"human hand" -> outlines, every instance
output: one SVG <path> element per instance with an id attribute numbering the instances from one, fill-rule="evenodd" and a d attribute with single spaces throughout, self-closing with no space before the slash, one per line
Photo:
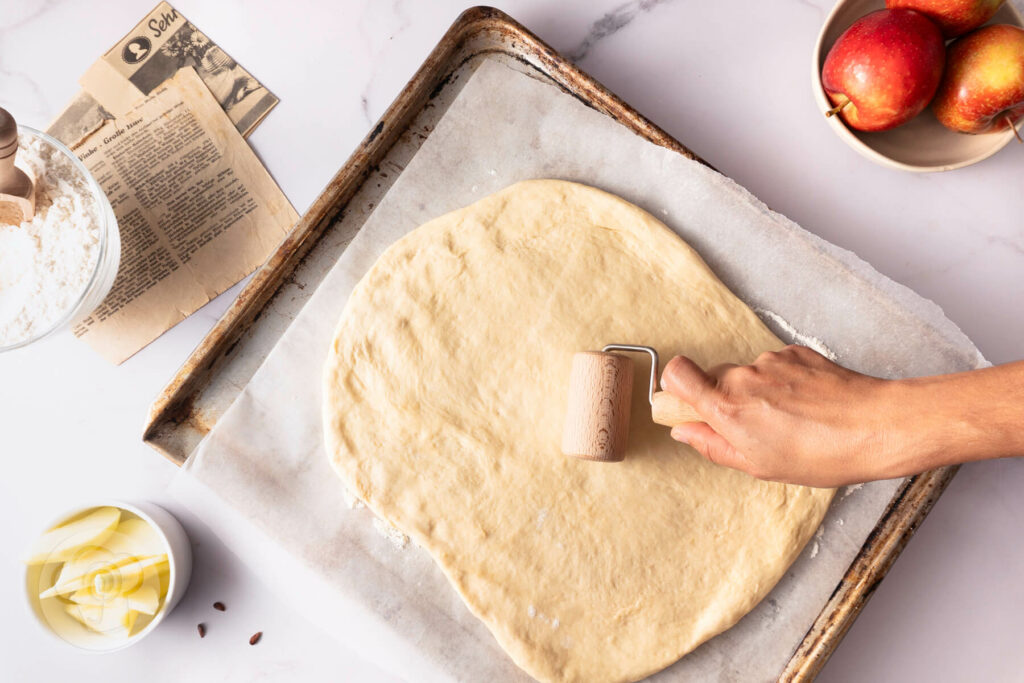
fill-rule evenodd
<path id="1" fill-rule="evenodd" d="M 911 406 L 902 406 L 896 383 L 863 375 L 841 367 L 805 346 L 788 346 L 780 351 L 763 353 L 750 366 L 722 365 L 703 371 L 686 357 L 676 356 L 664 367 L 662 387 L 692 406 L 705 421 L 678 425 L 672 429 L 672 437 L 688 444 L 716 464 L 738 469 L 762 479 L 821 487 L 832 487 L 888 476 L 885 454 L 909 448 L 904 437 L 907 425 L 894 426 L 902 419 L 897 412 L 909 412 Z"/>

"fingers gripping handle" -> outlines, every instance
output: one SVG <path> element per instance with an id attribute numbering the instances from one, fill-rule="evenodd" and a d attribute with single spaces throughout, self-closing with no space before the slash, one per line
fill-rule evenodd
<path id="1" fill-rule="evenodd" d="M 594 461 L 615 462 L 624 459 L 627 446 L 633 381 L 633 362 L 628 357 L 612 353 L 591 351 L 578 353 L 573 357 L 568 396 L 568 403 L 561 449 L 565 455 Z M 654 422 L 671 427 L 686 422 L 702 421 L 699 415 L 687 404 L 667 392 L 655 392 L 657 367 L 657 356 L 653 349 L 617 345 L 612 348 L 630 351 L 642 350 L 651 354 L 653 367 L 649 397 Z"/>
<path id="2" fill-rule="evenodd" d="M 651 398 L 652 418 L 655 423 L 670 427 L 689 422 L 702 422 L 703 418 L 691 406 L 672 394 L 664 391 L 653 393 Z"/>
<path id="3" fill-rule="evenodd" d="M 699 422 L 703 421 L 699 414 L 689 405 L 668 392 L 657 392 L 659 372 L 659 356 L 654 347 L 617 343 L 606 345 L 601 352 L 617 351 L 647 353 L 651 359 L 651 371 L 649 387 L 649 400 L 652 407 L 652 418 L 655 423 L 671 427 L 688 422 Z"/>

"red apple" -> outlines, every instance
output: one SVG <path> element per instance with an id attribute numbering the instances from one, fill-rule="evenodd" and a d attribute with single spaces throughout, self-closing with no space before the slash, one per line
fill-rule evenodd
<path id="1" fill-rule="evenodd" d="M 840 36 L 827 55 L 822 72 L 822 84 L 828 97 L 837 106 L 826 115 L 840 113 L 844 121 L 853 128 L 865 131 L 885 130 L 905 123 L 922 111 L 933 97 L 941 79 L 945 58 L 944 40 L 938 26 L 919 12 L 903 9 L 875 11 L 856 21 Z"/>
<path id="2" fill-rule="evenodd" d="M 900 8 L 912 9 L 923 13 L 938 24 L 947 38 L 953 38 L 979 27 L 991 18 L 1002 4 L 1004 0 L 886 0 L 886 6 L 891 9 Z"/>
<path id="3" fill-rule="evenodd" d="M 992 25 L 977 30 L 955 41 L 948 49 L 946 72 L 933 104 L 934 113 L 941 123 L 951 129 L 967 133 L 979 133 L 1011 127 L 1024 116 L 1024 29 L 1009 25 Z"/>

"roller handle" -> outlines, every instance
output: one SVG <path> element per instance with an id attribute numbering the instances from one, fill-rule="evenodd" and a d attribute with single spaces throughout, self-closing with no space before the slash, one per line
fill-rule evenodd
<path id="1" fill-rule="evenodd" d="M 0 107 L 0 158 L 4 158 L 16 154 L 18 139 L 18 133 L 17 124 L 14 118 L 9 112 Z"/>
<path id="2" fill-rule="evenodd" d="M 691 406 L 675 396 L 665 391 L 653 393 L 652 401 L 652 418 L 655 423 L 670 427 L 689 422 L 704 422 L 703 418 Z"/>
<path id="3" fill-rule="evenodd" d="M 18 129 L 14 118 L 5 110 L 0 107 L 0 224 L 15 225 L 27 220 L 31 220 L 35 211 L 35 203 L 34 182 L 25 172 L 15 166 L 15 160 L 18 147 Z"/>

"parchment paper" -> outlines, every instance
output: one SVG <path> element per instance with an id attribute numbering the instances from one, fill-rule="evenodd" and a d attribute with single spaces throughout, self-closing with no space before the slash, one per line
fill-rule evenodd
<path id="1" fill-rule="evenodd" d="M 986 364 L 975 347 L 933 304 L 883 277 L 851 254 L 826 243 L 766 207 L 738 185 L 702 165 L 647 142 L 554 87 L 489 59 L 484 61 L 244 391 L 189 460 L 175 484 L 175 493 L 295 606 L 363 656 L 407 680 L 521 680 L 525 678 L 466 609 L 424 550 L 386 538 L 365 508 L 352 508 L 321 446 L 320 373 L 336 322 L 353 286 L 388 245 L 422 223 L 522 179 L 550 177 L 584 182 L 617 194 L 658 216 L 702 254 L 726 284 L 751 306 L 773 312 L 802 333 L 821 339 L 846 366 L 883 377 L 922 375 L 973 368 Z M 839 492 L 820 532 L 770 595 L 740 623 L 653 678 L 657 680 L 763 681 L 775 678 L 831 593 L 900 482 L 891 480 Z"/>

